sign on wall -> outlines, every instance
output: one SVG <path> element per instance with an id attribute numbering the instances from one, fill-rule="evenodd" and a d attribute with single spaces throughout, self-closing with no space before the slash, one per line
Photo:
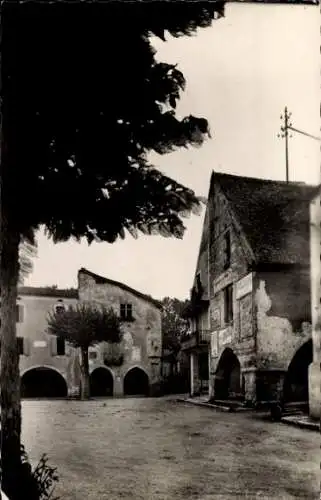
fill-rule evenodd
<path id="1" fill-rule="evenodd" d="M 213 357 L 217 357 L 218 355 L 218 332 L 212 332 L 211 335 L 211 356 Z"/>
<path id="2" fill-rule="evenodd" d="M 219 345 L 220 347 L 231 343 L 232 341 L 232 331 L 230 328 L 226 328 L 226 329 L 220 331 L 219 334 Z"/>
<path id="3" fill-rule="evenodd" d="M 43 348 L 47 347 L 47 342 L 43 340 L 37 340 L 39 341 L 34 341 L 33 343 L 33 347 L 38 348 Z"/>
<path id="4" fill-rule="evenodd" d="M 252 296 L 248 294 L 240 298 L 240 338 L 246 338 L 252 336 Z"/>
<path id="5" fill-rule="evenodd" d="M 250 273 L 244 277 L 237 282 L 235 286 L 236 294 L 236 299 L 239 299 L 248 294 L 252 292 L 253 286 L 253 278 L 252 273 Z"/>
<path id="6" fill-rule="evenodd" d="M 138 346 L 133 346 L 132 350 L 132 354 L 131 358 L 133 362 L 140 362 L 141 360 L 141 348 Z"/>
<path id="7" fill-rule="evenodd" d="M 212 316 L 213 327 L 215 328 L 219 328 L 221 324 L 221 312 L 219 307 L 215 307 L 213 311 Z"/>

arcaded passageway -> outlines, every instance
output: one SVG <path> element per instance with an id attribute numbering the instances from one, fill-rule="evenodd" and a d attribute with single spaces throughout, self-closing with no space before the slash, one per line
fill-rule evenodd
<path id="1" fill-rule="evenodd" d="M 308 391 L 309 390 L 308 373 L 309 366 L 313 359 L 313 351 L 312 340 L 309 340 L 296 352 L 290 364 L 285 378 L 284 389 L 284 397 L 286 402 L 298 402 L 303 401 L 308 402 L 309 398 Z"/>
<path id="2" fill-rule="evenodd" d="M 109 369 L 105 368 L 97 368 L 90 374 L 90 395 L 94 397 L 113 396 L 113 387 L 114 383 L 113 380 L 113 376 Z"/>
<path id="3" fill-rule="evenodd" d="M 53 369 L 44 367 L 39 367 L 28 370 L 21 378 L 21 398 L 62 398 L 67 397 L 68 390 L 66 382 L 62 375 Z"/>
<path id="4" fill-rule="evenodd" d="M 231 398 L 242 398 L 241 379 L 241 367 L 238 358 L 230 348 L 226 348 L 222 354 L 218 364 L 215 376 L 215 398 L 224 400 Z"/>
<path id="5" fill-rule="evenodd" d="M 148 376 L 145 371 L 137 367 L 134 367 L 128 371 L 124 378 L 124 395 L 142 395 L 147 396 L 149 393 L 149 381 Z"/>

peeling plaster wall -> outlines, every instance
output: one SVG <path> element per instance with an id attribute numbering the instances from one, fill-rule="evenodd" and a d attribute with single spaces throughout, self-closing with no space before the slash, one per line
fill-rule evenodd
<path id="1" fill-rule="evenodd" d="M 128 370 L 132 367 L 140 367 L 145 370 L 149 377 L 151 386 L 155 386 L 160 383 L 161 373 L 162 336 L 161 325 L 161 310 L 151 303 L 120 287 L 107 283 L 101 283 L 97 284 L 94 278 L 86 274 L 79 272 L 79 300 L 83 303 L 90 303 L 102 305 L 113 308 L 116 314 L 119 315 L 121 303 L 128 303 L 132 304 L 134 321 L 130 322 L 123 322 L 122 326 L 124 334 L 120 346 L 110 346 L 105 342 L 95 348 L 97 355 L 96 360 L 91 360 L 90 365 L 91 371 L 100 366 L 104 366 L 104 354 L 110 355 L 112 350 L 118 349 L 125 358 L 121 366 L 110 366 L 115 378 L 116 392 L 121 393 L 122 391 L 123 379 Z"/>
<path id="2" fill-rule="evenodd" d="M 307 306 L 310 302 L 309 291 L 304 285 L 300 289 L 300 293 L 296 293 L 299 281 L 304 282 L 305 276 L 298 277 L 286 272 L 277 273 L 258 273 L 257 278 L 257 284 L 255 292 L 255 302 L 257 317 L 257 368 L 263 370 L 282 370 L 286 371 L 296 351 L 307 341 L 311 338 L 311 316 Z"/>
<path id="3" fill-rule="evenodd" d="M 313 353 L 313 362 L 310 366 L 309 371 L 309 404 L 311 417 L 320 419 L 321 411 L 321 373 L 320 369 L 321 361 L 321 257 L 321 198 L 319 194 L 312 202 L 310 206 L 310 221 L 311 237 L 310 241 L 311 271 L 311 303 L 312 325 Z"/>
<path id="4" fill-rule="evenodd" d="M 235 222 L 231 208 L 228 201 L 217 185 L 214 191 L 214 197 L 212 204 L 210 250 L 210 306 L 212 338 L 211 343 L 211 372 L 215 372 L 220 356 L 226 347 L 230 347 L 239 358 L 242 368 L 252 366 L 255 352 L 255 330 L 253 322 L 252 293 L 248 293 L 240 299 L 236 299 L 236 283 L 248 273 L 248 263 L 250 259 L 249 250 L 242 232 Z M 224 288 L 233 283 L 233 322 L 225 325 L 224 310 Z M 231 266 L 224 271 L 224 235 L 226 231 L 230 231 L 231 251 Z"/>

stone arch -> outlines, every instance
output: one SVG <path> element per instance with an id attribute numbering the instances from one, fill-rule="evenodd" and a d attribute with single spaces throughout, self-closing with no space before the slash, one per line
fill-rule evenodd
<path id="1" fill-rule="evenodd" d="M 243 393 L 241 375 L 241 365 L 239 359 L 231 348 L 227 347 L 223 351 L 218 361 L 215 376 L 214 388 L 215 398 L 224 400 L 237 398 L 238 399 L 243 399 Z"/>
<path id="2" fill-rule="evenodd" d="M 149 377 L 145 369 L 140 366 L 136 365 L 129 368 L 126 372 L 124 376 L 124 395 L 142 395 L 147 396 L 149 393 Z"/>
<path id="3" fill-rule="evenodd" d="M 105 366 L 98 366 L 93 369 L 90 374 L 90 395 L 94 397 L 102 397 L 113 396 L 114 390 L 114 375 L 111 369 Z"/>
<path id="4" fill-rule="evenodd" d="M 42 365 L 35 365 L 23 371 L 21 375 L 21 398 L 65 398 L 68 394 L 68 388 L 66 380 L 62 373 L 56 368 L 52 366 Z"/>
<path id="5" fill-rule="evenodd" d="M 309 388 L 308 373 L 309 366 L 313 360 L 313 349 L 312 338 L 306 341 L 297 349 L 288 366 L 284 381 L 284 398 L 285 402 L 308 402 L 309 397 L 308 388 Z"/>

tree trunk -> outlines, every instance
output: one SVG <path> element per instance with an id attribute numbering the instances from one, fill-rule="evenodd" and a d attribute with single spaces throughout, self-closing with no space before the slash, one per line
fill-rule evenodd
<path id="1" fill-rule="evenodd" d="M 81 348 L 81 384 L 80 399 L 82 400 L 89 399 L 90 395 L 89 373 L 88 351 L 88 349 L 85 349 Z"/>
<path id="2" fill-rule="evenodd" d="M 2 485 L 3 489 L 10 499 L 14 500 L 18 498 L 17 487 L 17 473 L 20 469 L 21 464 L 20 447 L 21 425 L 20 385 L 19 364 L 19 354 L 17 349 L 16 330 L 16 307 L 18 272 L 19 268 L 18 261 L 20 235 L 11 228 L 5 213 L 3 203 L 1 203 L 1 253 L 0 264 L 1 286 L 1 372 L 0 376 L 1 384 L 1 453 Z"/>

